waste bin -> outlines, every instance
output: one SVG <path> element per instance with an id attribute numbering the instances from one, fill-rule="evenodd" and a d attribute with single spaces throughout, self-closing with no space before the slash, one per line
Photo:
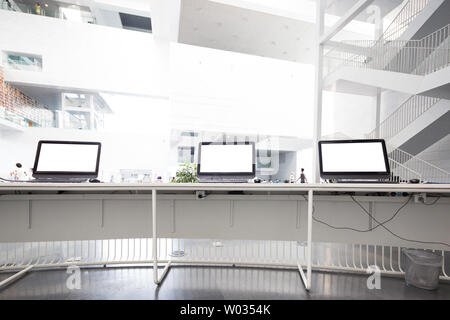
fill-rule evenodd
<path id="1" fill-rule="evenodd" d="M 406 257 L 405 274 L 405 278 L 406 284 L 429 290 L 433 290 L 437 289 L 439 282 L 439 276 L 442 268 L 443 258 L 442 256 L 429 251 L 414 249 L 403 249 L 402 251 Z"/>

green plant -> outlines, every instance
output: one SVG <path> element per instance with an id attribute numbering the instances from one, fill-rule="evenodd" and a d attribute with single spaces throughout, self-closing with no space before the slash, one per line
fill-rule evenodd
<path id="1" fill-rule="evenodd" d="M 175 179 L 172 181 L 175 183 L 198 183 L 197 172 L 197 166 L 193 164 L 187 162 L 183 164 L 182 164 L 178 170 L 177 170 Z"/>

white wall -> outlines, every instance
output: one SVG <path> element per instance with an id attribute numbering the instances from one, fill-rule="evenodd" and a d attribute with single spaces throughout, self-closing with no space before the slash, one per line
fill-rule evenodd
<path id="1" fill-rule="evenodd" d="M 323 98 L 323 109 L 322 132 L 322 136 L 332 135 L 336 133 L 341 133 L 351 138 L 364 138 L 364 134 L 368 133 L 374 129 L 375 121 L 375 98 L 370 96 L 356 95 L 334 92 L 328 91 L 324 91 Z"/>
<path id="2" fill-rule="evenodd" d="M 394 91 L 384 91 L 381 95 L 381 118 L 380 116 L 381 121 L 385 120 L 387 118 L 395 111 L 407 100 L 411 97 L 411 95 L 406 93 L 402 93 Z"/>
<path id="3" fill-rule="evenodd" d="M 167 96 L 167 80 L 169 64 L 169 43 L 156 41 L 151 34 L 101 26 L 67 21 L 53 18 L 0 10 L 0 50 L 37 54 L 43 55 L 43 72 L 32 72 L 7 70 L 5 76 L 7 80 L 49 86 L 75 88 L 97 91 L 124 93 L 129 94 Z"/>

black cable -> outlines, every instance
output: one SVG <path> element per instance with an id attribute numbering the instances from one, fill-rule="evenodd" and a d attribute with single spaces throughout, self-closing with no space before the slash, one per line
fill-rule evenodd
<path id="1" fill-rule="evenodd" d="M 351 199 L 361 207 L 365 213 L 369 215 L 377 224 L 375 227 L 364 230 L 357 229 L 348 227 L 339 227 L 333 226 L 325 222 L 318 219 L 314 216 L 315 211 L 315 207 L 313 204 L 313 213 L 312 211 L 313 220 L 317 222 L 325 225 L 333 229 L 344 230 L 348 230 L 362 233 L 369 232 L 375 229 L 380 226 L 382 227 L 392 235 L 395 237 L 404 241 L 425 244 L 431 244 L 442 245 L 450 247 L 450 244 L 442 242 L 422 241 L 418 240 L 410 239 L 400 236 L 389 229 L 384 224 L 394 219 L 403 208 L 408 204 L 412 197 L 411 195 L 406 202 L 396 211 L 392 217 L 383 222 L 379 222 L 378 220 L 374 218 L 372 214 L 365 209 L 354 197 L 350 195 Z M 434 202 L 426 205 L 432 205 L 436 203 L 440 198 L 439 196 Z M 308 200 L 306 196 L 303 196 L 305 200 Z"/>
<path id="2" fill-rule="evenodd" d="M 431 203 L 426 203 L 424 200 L 423 204 L 426 205 L 433 205 L 437 203 L 440 199 L 442 197 L 438 196 L 435 201 L 434 201 Z"/>
<path id="3" fill-rule="evenodd" d="M 370 230 L 370 231 L 374 230 L 380 226 L 384 226 L 387 223 L 393 220 L 400 212 L 410 201 L 412 199 L 413 195 L 411 195 L 405 203 L 394 213 L 392 217 L 378 224 Z M 378 223 L 370 212 L 369 212 L 351 195 L 350 194 L 351 199 L 359 206 L 360 206 L 367 215 Z"/>
<path id="4" fill-rule="evenodd" d="M 396 215 L 408 204 L 412 197 L 411 195 L 406 202 L 398 209 L 396 211 L 392 217 L 382 222 L 371 228 L 363 230 L 349 227 L 339 227 L 333 226 L 321 220 L 320 220 L 314 216 L 315 208 L 313 205 L 313 220 L 314 220 L 319 223 L 323 224 L 331 228 L 341 230 L 348 230 L 357 232 L 362 233 L 364 233 L 372 231 L 379 227 L 381 225 L 383 225 L 388 222 L 395 218 Z M 365 208 L 361 206 L 364 211 L 370 216 L 372 215 L 368 212 L 367 212 Z M 305 200 L 307 200 L 308 199 L 304 196 Z M 352 199 L 355 201 L 353 198 Z"/>

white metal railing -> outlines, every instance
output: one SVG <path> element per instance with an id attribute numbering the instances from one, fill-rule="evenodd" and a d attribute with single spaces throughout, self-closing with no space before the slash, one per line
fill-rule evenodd
<path id="1" fill-rule="evenodd" d="M 389 181 L 398 182 L 407 182 L 411 180 L 412 179 L 418 179 L 419 181 L 423 181 L 423 178 L 421 174 L 406 166 L 396 161 L 391 157 L 389 157 L 389 163 L 391 171 L 391 175 L 389 179 Z"/>
<path id="2" fill-rule="evenodd" d="M 387 140 L 393 137 L 409 125 L 424 113 L 441 100 L 439 98 L 416 95 L 413 95 L 399 107 L 377 127 L 371 132 L 364 136 L 368 139 L 381 138 Z"/>
<path id="3" fill-rule="evenodd" d="M 331 73 L 342 66 L 347 66 L 396 72 L 420 75 L 426 75 L 444 68 L 450 65 L 450 24 L 419 40 L 410 40 L 406 41 L 398 40 L 391 41 L 377 40 L 365 40 L 343 41 L 333 47 L 325 56 L 325 75 Z"/>
<path id="4" fill-rule="evenodd" d="M 380 40 L 389 41 L 395 40 L 399 38 L 406 30 L 410 24 L 420 13 L 431 0 L 409 0 L 405 1 L 403 7 L 391 23 L 385 30 L 383 34 L 380 38 Z"/>
<path id="5" fill-rule="evenodd" d="M 86 240 L 8 243 L 0 243 L 0 271 L 18 270 L 33 266 L 33 268 L 44 268 L 76 266 L 129 265 L 152 264 L 152 243 L 150 238 L 137 238 L 133 239 Z M 172 264 L 194 263 L 207 264 L 251 266 L 273 266 L 298 268 L 298 263 L 306 265 L 306 248 L 302 243 L 295 241 L 251 240 L 170 239 L 161 237 L 157 243 L 159 262 L 166 263 L 170 260 Z M 318 269 L 336 271 L 344 271 L 365 273 L 368 267 L 372 265 L 378 266 L 382 273 L 390 275 L 402 275 L 404 262 L 400 247 L 362 244 L 313 243 L 313 268 Z M 449 280 L 450 263 L 445 259 L 448 255 L 446 251 L 434 250 L 445 258 L 441 272 L 441 279 Z M 220 242 L 220 246 L 214 245 Z"/>
<path id="6" fill-rule="evenodd" d="M 408 181 L 414 177 L 422 181 L 446 183 L 450 183 L 450 173 L 430 163 L 391 145 L 387 144 L 389 158 L 392 162 L 391 167 L 393 174 L 401 180 Z M 368 139 L 380 138 L 388 140 L 393 137 L 420 116 L 441 100 L 437 98 L 421 96 L 413 96 L 404 103 L 392 114 L 387 118 L 376 128 L 364 137 Z M 415 177 L 413 175 L 420 175 Z"/>
<path id="7" fill-rule="evenodd" d="M 394 148 L 388 145 L 388 150 L 389 158 L 416 172 L 420 173 L 423 181 L 433 182 L 438 183 L 450 183 L 450 173 L 438 167 L 427 161 L 421 159 L 413 155 L 398 148 Z"/>

